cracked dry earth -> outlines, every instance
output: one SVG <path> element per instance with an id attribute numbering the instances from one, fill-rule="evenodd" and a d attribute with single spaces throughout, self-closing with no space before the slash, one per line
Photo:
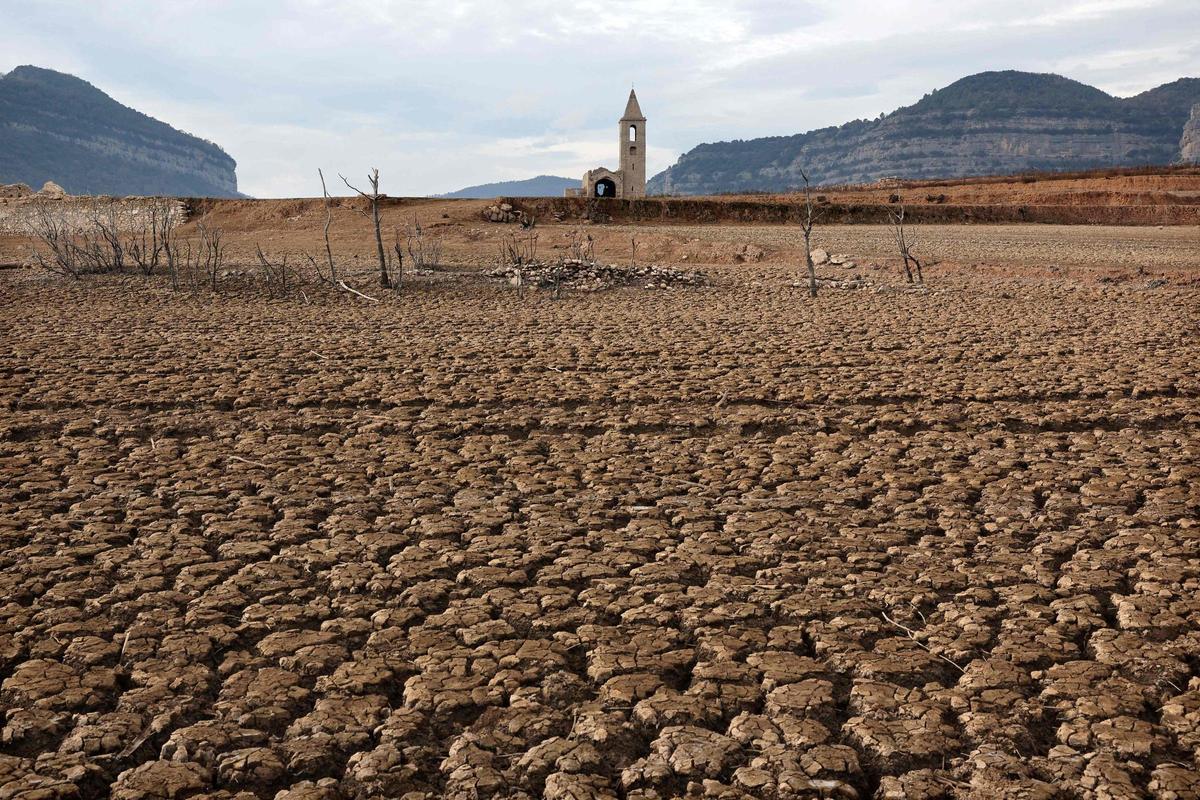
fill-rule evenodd
<path id="1" fill-rule="evenodd" d="M 799 292 L 735 281 L 748 267 L 718 272 L 713 286 L 669 293 L 632 290 L 525 300 L 481 282 L 419 288 L 372 306 L 339 296 L 313 304 L 191 299 L 111 284 L 51 285 L 10 274 L 0 282 L 4 318 L 0 591 L 0 798 L 184 799 L 533 798 L 1195 798 L 1200 790 L 1200 347 L 1196 317 L 1200 290 L 945 276 L 930 295 L 829 291 L 812 303 Z"/>

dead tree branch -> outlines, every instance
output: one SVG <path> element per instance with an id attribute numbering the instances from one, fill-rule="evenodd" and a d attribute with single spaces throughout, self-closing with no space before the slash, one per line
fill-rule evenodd
<path id="1" fill-rule="evenodd" d="M 390 288 L 391 282 L 389 277 L 387 259 L 382 238 L 380 212 L 379 173 L 378 168 L 373 168 L 367 177 L 371 190 L 369 194 L 351 185 L 345 177 L 339 175 L 348 188 L 367 200 L 369 204 L 369 214 L 365 210 L 363 213 L 371 218 L 373 222 L 380 272 L 380 285 L 384 288 Z"/>
<path id="2" fill-rule="evenodd" d="M 332 210 L 331 199 L 328 193 L 322 171 L 319 167 L 318 172 L 321 181 L 326 215 L 323 229 L 325 246 L 331 282 L 336 282 L 338 279 L 336 268 L 332 253 L 329 235 L 332 219 Z"/>
<path id="3" fill-rule="evenodd" d="M 378 299 L 367 295 L 346 284 L 344 280 L 339 280 L 337 284 L 341 289 L 358 296 L 371 302 L 379 302 Z"/>
<path id="4" fill-rule="evenodd" d="M 814 262 L 812 256 L 811 237 L 814 226 L 821 214 L 815 210 L 811 191 L 810 180 L 805 171 L 801 169 L 801 174 L 804 184 L 804 211 L 801 220 L 801 227 L 804 241 L 810 298 L 817 297 L 817 280 Z"/>

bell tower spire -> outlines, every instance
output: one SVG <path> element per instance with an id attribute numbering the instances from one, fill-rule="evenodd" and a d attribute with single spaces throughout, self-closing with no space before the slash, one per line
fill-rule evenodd
<path id="1" fill-rule="evenodd" d="M 620 148 L 620 162 L 619 167 L 623 180 L 623 197 L 644 197 L 646 192 L 646 138 L 645 133 L 646 119 L 640 108 L 635 91 L 631 89 L 624 113 L 619 122 Z"/>

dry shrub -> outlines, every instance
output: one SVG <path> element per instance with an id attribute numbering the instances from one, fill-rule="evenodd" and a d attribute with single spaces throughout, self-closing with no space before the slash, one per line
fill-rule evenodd
<path id="1" fill-rule="evenodd" d="M 406 225 L 405 234 L 407 251 L 414 269 L 419 270 L 429 270 L 436 269 L 440 264 L 442 245 L 441 237 L 430 232 L 420 224 L 418 220 L 414 219 Z"/>

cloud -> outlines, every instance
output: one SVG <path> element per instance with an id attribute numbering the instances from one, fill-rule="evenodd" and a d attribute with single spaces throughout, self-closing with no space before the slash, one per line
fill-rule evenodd
<path id="1" fill-rule="evenodd" d="M 240 187 L 254 196 L 314 195 L 316 168 L 356 175 L 378 165 L 391 194 L 435 193 L 498 179 L 553 173 L 571 176 L 616 159 L 616 119 L 634 82 L 649 120 L 649 169 L 655 172 L 701 141 L 793 133 L 892 110 L 964 75 L 987 69 L 1011 68 L 1058 72 L 1127 95 L 1200 70 L 1200 11 L 1193 0 L 1063 0 L 1049 7 L 1041 0 L 911 0 L 882 4 L 869 0 L 623 0 L 290 0 L 174 0 L 168 3 L 146 0 L 0 0 L 0 72 L 28 62 L 80 75 L 125 103 L 224 146 L 238 161 Z"/>

